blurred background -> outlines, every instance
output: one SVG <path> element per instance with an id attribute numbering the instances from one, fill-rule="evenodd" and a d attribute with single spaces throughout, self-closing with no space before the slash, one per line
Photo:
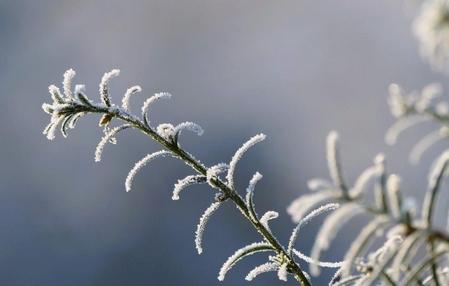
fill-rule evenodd
<path id="1" fill-rule="evenodd" d="M 408 195 L 423 196 L 429 165 L 445 144 L 429 152 L 417 168 L 407 162 L 408 151 L 428 126 L 407 132 L 395 147 L 386 146 L 383 139 L 386 129 L 393 121 L 386 104 L 388 83 L 397 82 L 409 89 L 419 89 L 431 82 L 440 82 L 447 88 L 447 77 L 434 72 L 419 55 L 418 45 L 411 31 L 411 23 L 417 11 L 417 3 L 395 0 L 359 1 L 353 0 L 289 1 L 160 0 L 142 1 L 16 1 L 0 0 L 0 91 L 2 111 L 0 115 L 0 282 L 5 285 L 219 285 L 216 276 L 221 265 L 237 248 L 260 239 L 232 204 L 220 209 L 210 222 L 205 234 L 205 251 L 200 257 L 195 252 L 193 237 L 198 218 L 214 197 L 207 187 L 189 188 L 176 203 L 170 199 L 173 183 L 191 173 L 188 168 L 172 159 L 154 161 L 136 177 L 133 192 L 125 193 L 124 180 L 133 163 L 159 147 L 131 130 L 118 136 L 119 145 L 107 145 L 102 163 L 93 163 L 94 148 L 102 135 L 97 125 L 98 118 L 83 118 L 67 140 L 59 136 L 51 143 L 41 133 L 50 118 L 41 111 L 41 103 L 51 101 L 46 87 L 52 83 L 60 85 L 63 72 L 72 66 L 77 72 L 76 83 L 86 83 L 88 96 L 98 100 L 98 84 L 103 73 L 117 66 L 122 75 L 111 83 L 111 96 L 117 103 L 128 86 L 140 83 L 145 92 L 132 100 L 136 111 L 145 98 L 161 90 L 174 94 L 172 102 L 160 102 L 152 112 L 152 121 L 176 123 L 187 120 L 196 121 L 207 130 L 201 138 L 185 133 L 182 145 L 208 165 L 229 160 L 241 143 L 258 132 L 265 132 L 269 139 L 251 150 L 240 163 L 237 172 L 238 186 L 242 192 L 255 170 L 265 174 L 255 194 L 259 213 L 273 208 L 282 215 L 271 224 L 280 241 L 287 241 L 293 225 L 285 211 L 290 201 L 307 192 L 306 183 L 310 177 L 328 177 L 324 149 L 326 135 L 333 129 L 340 131 L 345 174 L 350 182 L 354 180 L 378 152 L 386 152 L 390 171 L 401 174 Z M 247 272 L 266 258 L 262 254 L 243 261 L 229 273 L 223 285 L 273 285 L 278 282 L 276 275 L 266 273 L 250 284 L 243 279 Z M 356 220 L 336 238 L 333 249 L 324 255 L 327 260 L 340 260 L 361 221 Z M 309 254 L 320 220 L 302 231 L 297 248 Z M 325 285 L 333 271 L 325 271 L 315 285 Z M 447 200 L 442 200 L 442 214 L 446 214 Z"/>

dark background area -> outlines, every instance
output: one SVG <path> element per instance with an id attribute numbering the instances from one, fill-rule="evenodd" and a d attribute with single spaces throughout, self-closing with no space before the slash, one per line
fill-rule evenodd
<path id="1" fill-rule="evenodd" d="M 170 200 L 173 183 L 191 172 L 183 164 L 172 159 L 154 161 L 136 177 L 133 191 L 125 194 L 124 179 L 135 162 L 149 152 L 158 150 L 155 144 L 133 131 L 122 132 L 117 146 L 107 145 L 101 164 L 93 163 L 94 149 L 101 135 L 96 118 L 82 119 L 66 140 L 59 136 L 51 143 L 41 133 L 50 118 L 41 111 L 41 103 L 51 101 L 46 87 L 52 83 L 60 85 L 63 72 L 72 66 L 77 72 L 76 83 L 86 83 L 89 97 L 98 100 L 98 83 L 103 73 L 118 66 L 123 74 L 111 83 L 112 98 L 118 104 L 128 85 L 140 84 L 145 91 L 133 100 L 133 108 L 138 111 L 142 101 L 157 91 L 169 91 L 175 96 L 171 102 L 161 102 L 152 111 L 153 122 L 178 122 L 188 120 L 198 122 L 207 131 L 201 138 L 185 133 L 182 145 L 208 165 L 229 160 L 237 148 L 248 138 L 259 132 L 267 133 L 268 139 L 245 156 L 237 170 L 237 185 L 242 192 L 255 170 L 265 174 L 255 194 L 259 213 L 271 209 L 279 211 L 282 216 L 271 224 L 279 239 L 286 242 L 293 226 L 285 210 L 291 200 L 307 192 L 306 181 L 312 177 L 327 177 L 324 147 L 326 134 L 334 128 L 341 133 L 345 173 L 353 181 L 379 151 L 386 152 L 390 170 L 402 176 L 407 194 L 422 197 L 429 165 L 445 144 L 428 153 L 417 168 L 407 163 L 407 154 L 413 144 L 425 131 L 421 129 L 408 132 L 395 147 L 385 146 L 383 139 L 386 129 L 393 121 L 386 104 L 388 83 L 397 82 L 409 89 L 418 89 L 435 80 L 446 86 L 447 77 L 434 72 L 419 56 L 418 45 L 411 32 L 411 24 L 417 8 L 416 4 L 398 0 L 356 1 L 216 1 L 171 1 L 10 1 L 0 0 L 0 282 L 6 285 L 220 285 L 216 278 L 221 264 L 239 247 L 260 239 L 232 204 L 220 209 L 210 222 L 205 234 L 205 254 L 197 256 L 192 239 L 198 218 L 214 197 L 207 187 L 190 188 L 176 203 Z M 250 284 L 243 279 L 247 272 L 266 258 L 262 254 L 243 261 L 230 272 L 223 285 L 273 285 L 278 282 L 276 275 L 267 273 Z M 325 259 L 340 260 L 361 221 L 357 221 L 340 234 Z M 297 248 L 309 253 L 319 221 L 302 232 Z M 323 276 L 313 280 L 324 286 L 331 272 L 325 271 Z M 447 200 L 442 200 L 442 214 L 446 214 Z"/>

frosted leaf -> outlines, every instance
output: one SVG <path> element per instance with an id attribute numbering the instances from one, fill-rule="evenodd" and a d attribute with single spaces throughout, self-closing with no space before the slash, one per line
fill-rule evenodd
<path id="1" fill-rule="evenodd" d="M 382 168 L 380 164 L 375 164 L 375 165 L 368 168 L 362 172 L 355 182 L 354 186 L 350 189 L 349 193 L 351 198 L 357 198 L 362 194 L 366 187 L 369 181 L 375 178 L 381 174 L 382 170 Z"/>
<path id="2" fill-rule="evenodd" d="M 408 257 L 413 257 L 420 245 L 419 243 L 422 238 L 423 240 L 425 232 L 420 231 L 416 231 L 405 238 L 404 242 L 396 255 L 392 263 L 390 268 L 392 269 L 391 275 L 393 279 L 398 280 L 403 270 L 402 267 L 404 265 L 408 265 Z"/>
<path id="3" fill-rule="evenodd" d="M 389 145 L 394 145 L 396 142 L 399 135 L 404 131 L 420 123 L 426 122 L 430 120 L 430 118 L 422 116 L 410 116 L 401 118 L 392 125 L 387 131 L 385 137 L 385 142 Z"/>
<path id="4" fill-rule="evenodd" d="M 279 268 L 277 273 L 279 280 L 283 281 L 287 281 L 287 277 L 288 273 L 287 270 L 287 265 L 288 267 L 287 263 L 283 263 Z"/>
<path id="5" fill-rule="evenodd" d="M 347 252 L 344 258 L 345 264 L 342 268 L 342 277 L 349 277 L 351 268 L 357 258 L 363 250 L 368 248 L 370 244 L 383 230 L 388 224 L 389 220 L 387 216 L 378 216 L 372 220 L 360 231 L 358 236 L 352 243 Z"/>
<path id="6" fill-rule="evenodd" d="M 54 103 L 58 103 L 60 104 L 64 102 L 63 97 L 59 89 L 59 88 L 54 85 L 50 85 L 48 88 L 51 95 L 52 99 Z"/>
<path id="7" fill-rule="evenodd" d="M 74 90 L 74 94 L 77 95 L 80 93 L 86 92 L 85 91 L 86 88 L 84 84 L 76 84 Z"/>
<path id="8" fill-rule="evenodd" d="M 146 100 L 145 101 L 142 107 L 142 116 L 147 124 L 149 123 L 148 117 L 147 114 L 148 113 L 150 108 L 153 103 L 161 99 L 167 99 L 171 98 L 171 94 L 164 92 L 160 93 L 157 93 Z"/>
<path id="9" fill-rule="evenodd" d="M 344 261 L 334 262 L 329 262 L 317 261 L 299 251 L 300 250 L 293 249 L 293 253 L 299 258 L 303 260 L 309 264 L 313 264 L 324 268 L 337 268 L 342 267 L 345 263 Z"/>
<path id="10" fill-rule="evenodd" d="M 322 190 L 330 190 L 335 188 L 326 180 L 318 178 L 313 178 L 315 179 L 310 179 L 307 183 L 308 188 L 313 191 Z"/>
<path id="11" fill-rule="evenodd" d="M 327 151 L 326 153 L 328 166 L 330 175 L 335 185 L 342 190 L 346 189 L 343 179 L 341 168 L 339 149 L 339 141 L 338 143 L 339 137 L 337 131 L 331 131 L 327 138 Z"/>
<path id="12" fill-rule="evenodd" d="M 185 189 L 185 188 L 194 184 L 198 184 L 205 183 L 206 181 L 206 177 L 202 175 L 190 175 L 180 180 L 175 184 L 172 197 L 172 200 L 179 200 L 179 195 L 181 191 Z"/>
<path id="13" fill-rule="evenodd" d="M 182 131 L 183 130 L 188 130 L 193 132 L 200 136 L 204 133 L 204 131 L 201 126 L 195 123 L 191 122 L 185 122 L 178 124 L 174 129 L 174 141 L 177 142 L 178 142 L 178 138 Z"/>
<path id="14" fill-rule="evenodd" d="M 231 160 L 226 178 L 228 183 L 228 186 L 232 189 L 234 189 L 234 175 L 236 166 L 238 162 L 246 151 L 256 144 L 262 141 L 266 138 L 266 135 L 262 134 L 258 134 L 251 138 L 238 149 L 234 155 Z"/>
<path id="15" fill-rule="evenodd" d="M 289 240 L 287 252 L 290 253 L 293 249 L 295 243 L 297 239 L 298 234 L 302 227 L 303 227 L 309 223 L 312 219 L 326 212 L 334 210 L 338 208 L 340 204 L 331 203 L 327 204 L 315 209 L 311 212 L 305 217 L 301 219 L 297 225 L 293 230 Z"/>
<path id="16" fill-rule="evenodd" d="M 323 191 L 317 193 L 307 194 L 299 197 L 292 202 L 287 209 L 288 214 L 292 217 L 293 222 L 297 223 L 312 209 L 317 205 L 321 203 L 332 199 L 336 199 L 340 197 L 340 194 L 334 191 Z"/>
<path id="17" fill-rule="evenodd" d="M 118 69 L 114 69 L 104 74 L 99 85 L 99 91 L 102 103 L 103 102 L 107 107 L 111 106 L 110 100 L 108 92 L 108 86 L 109 82 L 112 78 L 116 77 L 120 74 L 120 70 Z"/>
<path id="18" fill-rule="evenodd" d="M 438 158 L 434 167 L 431 171 L 429 175 L 428 182 L 428 190 L 425 196 L 423 206 L 423 217 L 426 221 L 430 220 L 430 217 L 433 206 L 434 200 L 439 188 L 440 182 L 444 176 L 445 171 L 447 167 L 449 159 L 449 150 L 441 154 L 439 158 Z"/>
<path id="19" fill-rule="evenodd" d="M 47 104 L 48 103 L 43 103 L 42 106 L 42 110 L 43 108 L 44 112 L 51 115 L 52 114 L 54 110 L 53 109 L 53 105 Z"/>
<path id="20" fill-rule="evenodd" d="M 255 187 L 258 181 L 262 179 L 263 176 L 258 172 L 256 172 L 251 179 L 247 188 L 246 199 L 246 204 L 248 207 L 250 211 L 250 215 L 251 215 L 253 220 L 257 220 L 257 214 L 255 210 L 255 206 L 253 200 L 253 196 Z"/>
<path id="21" fill-rule="evenodd" d="M 131 96 L 137 93 L 142 91 L 142 89 L 140 86 L 136 85 L 137 86 L 133 86 L 129 88 L 128 88 L 125 94 L 122 99 L 122 108 L 127 111 L 129 111 L 129 101 Z"/>
<path id="22" fill-rule="evenodd" d="M 440 84 L 436 83 L 432 83 L 427 85 L 422 89 L 421 95 L 415 103 L 414 106 L 415 110 L 420 113 L 424 112 L 430 108 L 432 104 L 433 99 L 441 95 L 442 91 L 442 87 Z"/>
<path id="23" fill-rule="evenodd" d="M 337 233 L 344 224 L 353 217 L 364 211 L 360 205 L 353 203 L 349 203 L 342 206 L 336 210 L 326 218 L 322 225 L 320 229 L 313 247 L 311 253 L 311 258 L 316 261 L 319 261 L 320 259 L 321 252 L 329 248 L 330 244 L 335 237 Z M 312 275 L 318 275 L 320 272 L 319 268 L 315 265 L 311 264 L 310 268 Z"/>
<path id="24" fill-rule="evenodd" d="M 441 154 L 436 162 L 436 163 L 429 175 L 429 182 L 428 184 L 430 189 L 435 188 L 438 181 L 441 176 L 444 175 L 444 170 L 448 162 L 449 158 L 449 150 Z"/>
<path id="25" fill-rule="evenodd" d="M 279 215 L 278 212 L 274 211 L 268 211 L 260 218 L 260 222 L 267 230 L 271 231 L 270 230 L 268 223 L 271 220 L 278 218 Z"/>
<path id="26" fill-rule="evenodd" d="M 388 103 L 390 107 L 391 111 L 392 114 L 397 118 L 399 118 L 407 114 L 409 108 L 406 101 L 404 97 L 402 88 L 397 84 L 394 83 L 389 85 L 388 89 L 389 93 Z"/>
<path id="27" fill-rule="evenodd" d="M 272 246 L 268 243 L 264 242 L 256 242 L 239 249 L 234 254 L 230 256 L 222 266 L 219 272 L 218 279 L 219 281 L 223 281 L 228 271 L 239 261 L 245 257 L 256 253 L 262 252 L 273 251 L 273 250 Z"/>
<path id="28" fill-rule="evenodd" d="M 132 168 L 127 177 L 125 183 L 126 190 L 127 192 L 131 191 L 132 187 L 132 185 L 135 175 L 139 172 L 142 167 L 146 166 L 149 162 L 158 157 L 164 157 L 169 155 L 174 156 L 171 152 L 164 150 L 160 150 L 162 151 L 155 152 L 151 154 L 146 155 L 144 158 L 137 162 L 133 168 Z"/>
<path id="29" fill-rule="evenodd" d="M 263 273 L 274 271 L 278 270 L 278 264 L 274 262 L 268 262 L 254 268 L 254 269 L 249 272 L 245 278 L 245 280 L 250 281 L 251 281 L 259 275 Z"/>
<path id="30" fill-rule="evenodd" d="M 44 134 L 47 135 L 47 139 L 49 140 L 53 140 L 55 137 L 56 132 L 59 125 L 60 124 L 62 123 L 65 118 L 64 116 L 58 116 L 56 117 L 52 117 L 52 119 L 50 123 L 44 131 Z"/>
<path id="31" fill-rule="evenodd" d="M 221 202 L 213 202 L 205 211 L 201 217 L 195 233 L 195 245 L 199 255 L 203 252 L 202 244 L 202 240 L 205 228 L 208 221 L 214 212 L 218 209 L 221 204 Z"/>
<path id="32" fill-rule="evenodd" d="M 214 179 L 218 177 L 218 175 L 226 171 L 229 167 L 226 163 L 219 163 L 207 169 L 206 175 L 208 184 L 212 187 L 216 187 L 212 181 Z"/>
<path id="33" fill-rule="evenodd" d="M 72 81 L 76 74 L 76 73 L 73 69 L 69 69 L 64 73 L 63 80 L 63 89 L 65 97 L 69 100 L 73 100 L 74 99 L 71 88 L 72 88 Z"/>
<path id="34" fill-rule="evenodd" d="M 373 264 L 373 265 L 381 262 L 385 260 L 389 255 L 390 254 L 402 244 L 403 240 L 402 236 L 397 235 L 387 239 L 383 245 L 377 250 L 369 255 L 368 258 L 369 262 Z"/>
<path id="35" fill-rule="evenodd" d="M 76 127 L 75 126 L 76 124 L 78 119 L 85 115 L 85 113 L 83 112 L 79 112 L 81 113 L 78 113 L 73 116 L 72 117 L 69 123 L 69 127 L 72 129 Z"/>
<path id="36" fill-rule="evenodd" d="M 70 129 L 70 127 L 69 123 L 73 117 L 74 116 L 73 114 L 65 117 L 64 118 L 61 123 L 61 127 L 60 129 L 62 134 L 64 138 L 67 138 L 68 134 L 68 129 Z"/>
<path id="37" fill-rule="evenodd" d="M 370 263 L 372 267 L 372 271 L 361 279 L 356 282 L 354 286 L 358 286 L 373 285 L 375 281 L 377 281 L 380 276 L 385 272 L 385 269 L 394 257 L 399 247 L 403 241 L 402 237 L 397 236 L 387 240 L 383 246 L 369 257 Z"/>
<path id="38" fill-rule="evenodd" d="M 400 177 L 394 174 L 393 174 L 388 177 L 386 185 L 387 194 L 389 199 L 388 200 L 390 204 L 390 208 L 392 213 L 395 218 L 399 219 L 401 216 L 401 208 L 402 201 L 401 203 L 400 186 L 400 181 L 401 183 Z"/>
<path id="39" fill-rule="evenodd" d="M 410 153 L 409 159 L 412 164 L 418 164 L 424 152 L 426 151 L 436 143 L 444 138 L 441 134 L 440 130 L 436 130 L 436 131 L 430 133 L 425 136 L 419 141 L 415 145 Z"/>
<path id="40" fill-rule="evenodd" d="M 126 124 L 114 128 L 105 133 L 105 134 L 100 141 L 97 146 L 95 152 L 95 162 L 100 162 L 105 145 L 113 139 L 117 133 L 130 127 L 132 126 L 128 124 Z"/>
<path id="41" fill-rule="evenodd" d="M 157 134 L 163 138 L 163 139 L 168 141 L 172 141 L 174 137 L 174 127 L 172 124 L 168 123 L 163 123 L 158 125 L 156 130 Z"/>

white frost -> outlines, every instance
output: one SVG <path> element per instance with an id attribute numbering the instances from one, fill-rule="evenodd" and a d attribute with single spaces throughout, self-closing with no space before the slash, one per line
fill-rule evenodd
<path id="1" fill-rule="evenodd" d="M 76 73 L 73 69 L 69 69 L 64 73 L 63 80 L 63 89 L 66 99 L 70 100 L 74 99 L 73 96 L 71 88 L 72 88 L 72 81 L 76 74 Z"/>
<path id="2" fill-rule="evenodd" d="M 118 69 L 114 69 L 109 72 L 106 72 L 103 76 L 99 85 L 99 90 L 100 96 L 102 101 L 105 105 L 110 106 L 110 101 L 108 91 L 108 86 L 109 82 L 112 78 L 116 77 L 120 74 L 120 70 Z"/>
<path id="3" fill-rule="evenodd" d="M 288 273 L 287 270 L 287 265 L 288 267 L 287 263 L 283 263 L 279 268 L 277 273 L 279 280 L 283 281 L 287 281 L 287 277 Z"/>
<path id="4" fill-rule="evenodd" d="M 179 196 L 180 192 L 190 185 L 203 183 L 206 182 L 206 177 L 201 175 L 190 175 L 180 180 L 175 184 L 172 197 L 172 200 L 179 200 Z"/>
<path id="5" fill-rule="evenodd" d="M 289 254 L 292 250 L 296 241 L 298 234 L 302 227 L 303 227 L 309 223 L 312 219 L 326 212 L 334 210 L 338 208 L 340 204 L 331 203 L 327 204 L 315 209 L 311 212 L 305 217 L 299 221 L 299 222 L 292 232 L 292 233 L 289 240 L 288 249 Z"/>
<path id="6" fill-rule="evenodd" d="M 326 153 L 329 172 L 332 179 L 336 187 L 343 188 L 344 186 L 343 179 L 340 162 L 339 151 L 339 137 L 337 131 L 331 131 L 327 138 L 327 151 Z"/>
<path id="7" fill-rule="evenodd" d="M 270 228 L 268 224 L 269 221 L 274 219 L 278 218 L 279 214 L 278 212 L 274 211 L 267 211 L 260 219 L 260 223 L 268 230 L 270 231 Z"/>
<path id="8" fill-rule="evenodd" d="M 145 101 L 142 107 L 142 117 L 146 118 L 148 120 L 147 118 L 147 114 L 152 104 L 157 101 L 161 99 L 167 99 L 171 98 L 172 95 L 171 94 L 166 92 L 161 92 L 163 93 L 157 93 L 146 100 Z"/>
<path id="9" fill-rule="evenodd" d="M 226 260 L 226 261 L 222 266 L 219 272 L 218 279 L 219 281 L 223 281 L 227 273 L 235 264 L 237 262 L 241 259 L 249 255 L 250 255 L 261 252 L 272 251 L 271 246 L 271 245 L 265 242 L 256 242 L 243 247 L 239 249 Z M 254 249 L 258 249 L 259 250 L 255 251 L 254 250 Z"/>
<path id="10" fill-rule="evenodd" d="M 258 134 L 251 138 L 238 149 L 232 158 L 230 164 L 229 162 L 229 167 L 228 172 L 226 177 L 229 186 L 232 190 L 234 187 L 234 175 L 236 166 L 238 162 L 246 151 L 256 144 L 262 141 L 266 138 L 266 135 L 262 134 Z"/>
<path id="11" fill-rule="evenodd" d="M 277 263 L 273 262 L 268 262 L 254 268 L 254 269 L 249 272 L 245 278 L 245 280 L 250 281 L 251 281 L 259 275 L 263 273 L 274 271 L 276 271 L 278 268 L 279 267 Z"/>
<path id="12" fill-rule="evenodd" d="M 100 162 L 105 145 L 113 139 L 117 133 L 121 131 L 130 127 L 132 126 L 127 124 L 126 125 L 122 125 L 114 128 L 105 133 L 105 134 L 100 141 L 97 146 L 95 152 L 95 162 Z"/>
<path id="13" fill-rule="evenodd" d="M 122 105 L 123 109 L 129 111 L 129 101 L 131 96 L 137 93 L 142 91 L 142 89 L 140 86 L 136 85 L 137 86 L 133 86 L 129 88 L 128 88 L 122 99 Z"/>
<path id="14" fill-rule="evenodd" d="M 221 202 L 213 202 L 205 211 L 201 217 L 195 233 L 195 245 L 199 255 L 203 252 L 202 244 L 202 240 L 205 228 L 207 223 L 211 216 L 218 208 L 221 204 Z"/>
<path id="15" fill-rule="evenodd" d="M 193 132 L 200 136 L 204 133 L 204 131 L 201 126 L 193 122 L 185 122 L 178 124 L 174 129 L 174 133 L 175 135 L 179 135 L 182 130 L 188 130 Z"/>
<path id="16" fill-rule="evenodd" d="M 314 245 L 311 252 L 311 258 L 316 261 L 320 261 L 320 256 L 322 251 L 328 249 L 330 246 L 330 244 L 335 237 L 337 233 L 345 223 L 353 217 L 362 212 L 363 210 L 360 205 L 353 203 L 349 203 L 342 206 L 327 217 L 319 231 Z M 310 268 L 312 275 L 318 275 L 320 272 L 319 268 L 315 265 L 311 264 Z"/>
<path id="17" fill-rule="evenodd" d="M 321 192 L 303 195 L 296 199 L 291 203 L 287 209 L 288 214 L 292 217 L 293 222 L 297 223 L 312 209 L 318 204 L 329 200 L 339 198 L 340 194 L 334 191 L 321 191 Z"/>
<path id="18" fill-rule="evenodd" d="M 125 183 L 126 190 L 127 192 L 131 191 L 134 178 L 141 168 L 143 168 L 149 162 L 158 157 L 164 157 L 169 155 L 173 156 L 174 155 L 170 152 L 165 150 L 160 150 L 162 151 L 155 152 L 151 154 L 146 155 L 144 158 L 137 162 L 133 168 L 132 168 L 127 177 Z"/>

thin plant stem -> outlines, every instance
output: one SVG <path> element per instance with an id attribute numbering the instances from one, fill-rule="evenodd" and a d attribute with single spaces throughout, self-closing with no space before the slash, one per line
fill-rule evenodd
<path id="1" fill-rule="evenodd" d="M 299 266 L 267 228 L 258 220 L 253 218 L 250 214 L 250 210 L 241 196 L 233 189 L 232 189 L 219 178 L 212 178 L 211 183 L 222 192 L 224 198 L 232 201 L 261 236 L 271 245 L 278 255 L 284 257 L 288 262 L 288 268 L 298 282 L 303 286 L 309 286 L 311 285 L 307 278 Z M 156 131 L 136 117 L 122 110 L 119 110 L 115 108 L 92 106 L 80 106 L 84 112 L 108 114 L 108 115 L 122 120 L 128 123 L 161 145 L 167 150 L 171 152 L 178 157 L 188 165 L 192 167 L 197 173 L 206 176 L 207 174 L 207 169 L 197 160 L 187 152 L 176 144 L 166 140 L 159 135 Z"/>

